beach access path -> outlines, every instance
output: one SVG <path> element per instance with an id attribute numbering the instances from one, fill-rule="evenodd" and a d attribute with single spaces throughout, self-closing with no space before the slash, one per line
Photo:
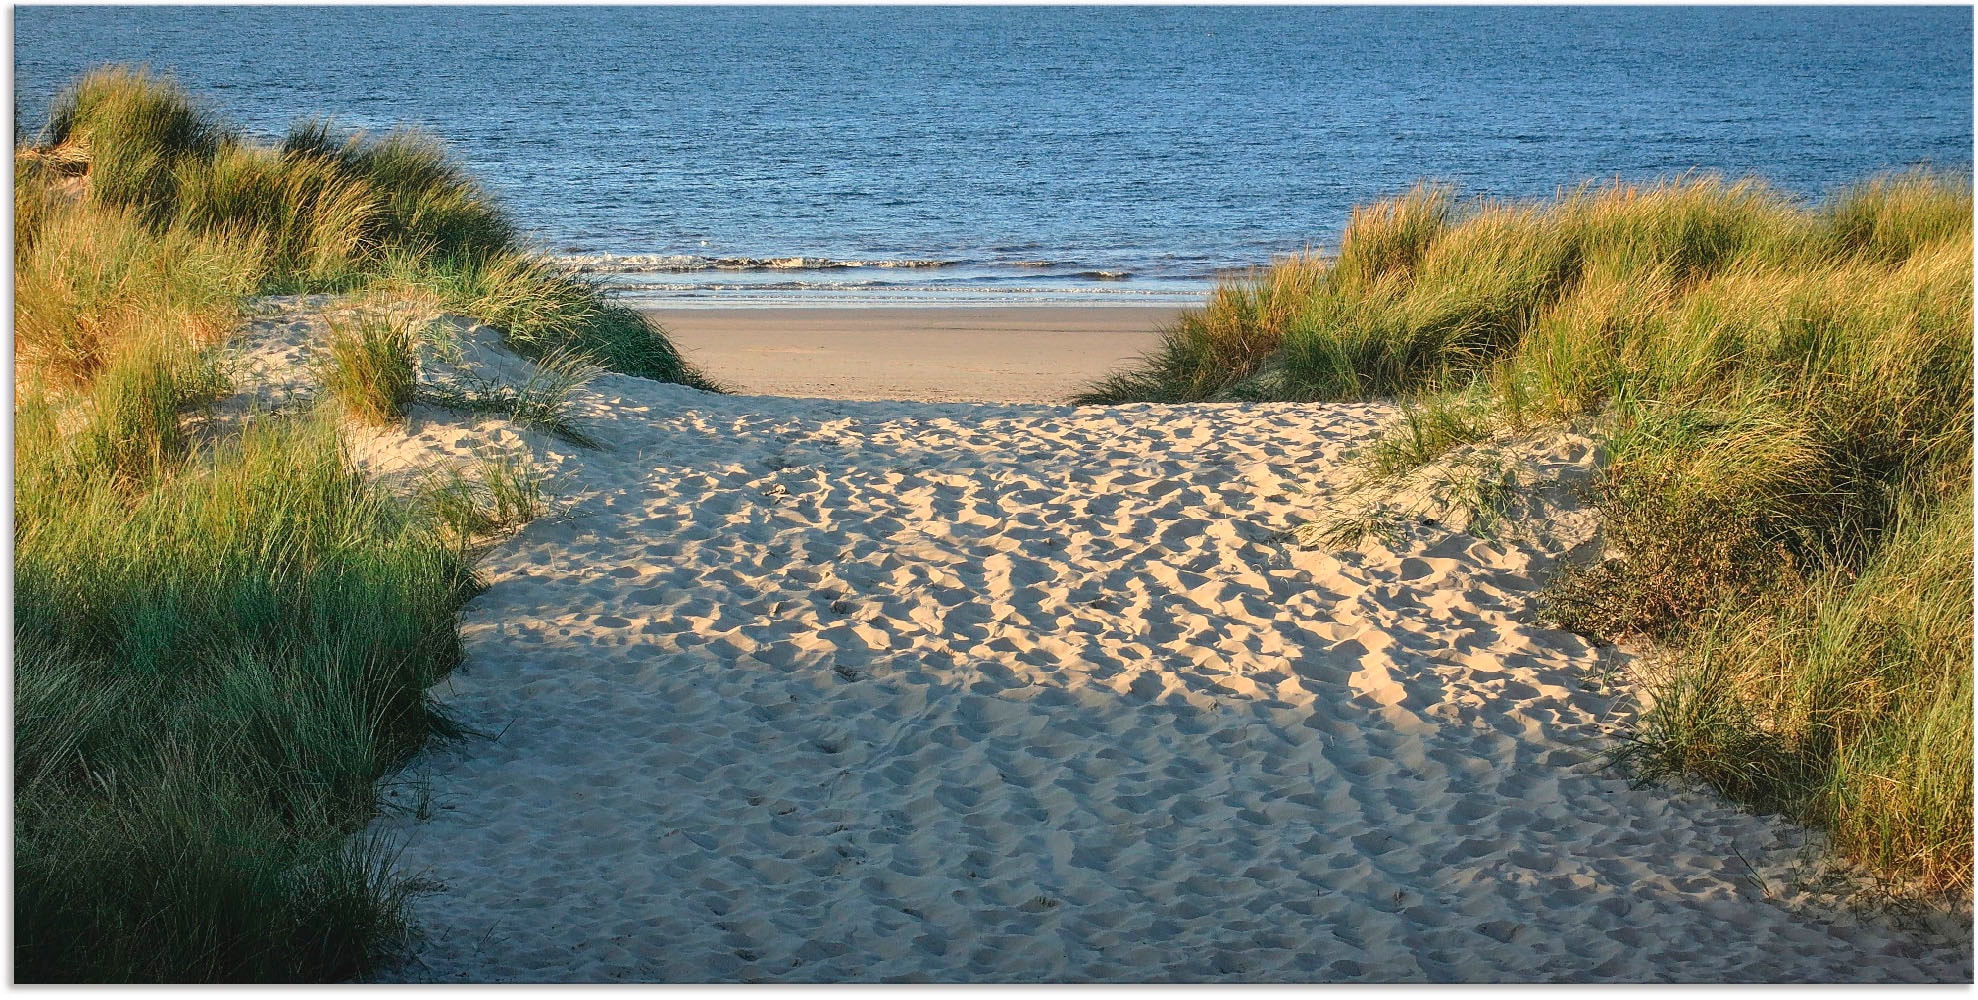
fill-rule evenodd
<path id="1" fill-rule="evenodd" d="M 524 447 L 553 475 L 560 509 L 492 548 L 480 568 L 490 587 L 463 609 L 464 664 L 433 692 L 450 715 L 486 735 L 432 746 L 383 786 L 388 807 L 370 830 L 403 847 L 397 865 L 437 886 L 413 902 L 414 948 L 379 979 L 449 981 L 1969 981 L 1971 951 L 1839 909 L 1794 881 L 1809 856 L 1804 831 L 1688 789 L 1638 788 L 1600 762 L 1624 703 L 1585 640 L 1532 625 L 1531 604 L 1561 538 L 1482 538 L 1423 523 L 1354 548 L 1304 549 L 1284 536 L 1393 412 L 1387 405 L 979 405 L 712 394 L 607 374 L 577 394 L 574 416 L 600 445 L 586 449 L 487 417 L 417 406 L 407 427 L 356 437 L 354 453 L 381 477 Z M 295 299 L 249 324 L 243 379 L 289 379 L 291 391 L 323 323 Z M 489 330 L 454 320 L 486 378 L 527 368 Z M 1550 472 L 1567 477 L 1594 461 L 1584 440 L 1553 442 Z"/>

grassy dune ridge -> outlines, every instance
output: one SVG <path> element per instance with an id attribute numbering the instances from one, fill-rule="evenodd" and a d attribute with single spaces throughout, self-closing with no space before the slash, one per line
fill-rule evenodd
<path id="1" fill-rule="evenodd" d="M 1588 635 L 1654 639 L 1666 672 L 1630 754 L 1645 774 L 1698 776 L 1739 800 L 1825 827 L 1841 850 L 1902 885 L 1969 895 L 1972 873 L 1972 194 L 1969 178 L 1917 171 L 1871 179 L 1810 208 L 1756 183 L 1694 176 L 1646 186 L 1587 186 L 1540 203 L 1462 202 L 1433 185 L 1354 211 L 1335 258 L 1307 254 L 1215 290 L 1205 308 L 1185 314 L 1141 365 L 1096 383 L 1081 402 L 1402 398 L 1407 417 L 1367 456 L 1373 474 L 1394 474 L 1494 432 L 1570 421 L 1594 428 L 1609 456 L 1590 497 L 1604 516 L 1607 559 L 1563 573 L 1546 596 L 1548 618 Z"/>
<path id="2" fill-rule="evenodd" d="M 433 735 L 450 732 L 424 693 L 459 660 L 455 611 L 475 591 L 470 540 L 535 512 L 529 470 L 490 462 L 479 482 L 453 472 L 411 495 L 386 491 L 357 474 L 341 440 L 342 408 L 384 424 L 400 418 L 412 388 L 411 328 L 367 320 L 340 334 L 324 367 L 335 409 L 227 423 L 201 419 L 207 405 L 232 391 L 217 347 L 240 322 L 243 300 L 254 293 L 343 292 L 470 314 L 502 327 L 521 352 L 711 388 L 655 328 L 527 248 L 498 206 L 431 139 L 401 131 L 377 138 L 341 135 L 319 122 L 301 122 L 278 147 L 254 146 L 226 128 L 172 82 L 116 67 L 86 75 L 57 100 L 42 141 L 15 156 L 15 902 L 18 981 L 313 981 L 360 973 L 401 938 L 403 896 L 417 886 L 392 869 L 389 845 L 351 842 L 376 807 L 372 784 Z"/>

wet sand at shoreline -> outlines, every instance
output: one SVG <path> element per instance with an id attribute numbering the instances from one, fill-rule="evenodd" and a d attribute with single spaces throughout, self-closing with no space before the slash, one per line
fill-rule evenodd
<path id="1" fill-rule="evenodd" d="M 1159 330 L 1181 311 L 1174 306 L 970 306 L 966 307 L 790 307 L 654 309 L 641 310 L 661 323 L 686 355 L 738 391 L 757 394 L 861 400 L 962 401 L 1020 403 L 1061 402 L 1088 383 L 1158 345 Z"/>

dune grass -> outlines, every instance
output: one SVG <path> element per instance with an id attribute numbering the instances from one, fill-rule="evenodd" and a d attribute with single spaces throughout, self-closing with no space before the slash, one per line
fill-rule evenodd
<path id="1" fill-rule="evenodd" d="M 1436 397 L 1405 409 L 1400 420 L 1361 456 L 1369 472 L 1376 475 L 1391 475 L 1427 465 L 1454 448 L 1488 438 L 1493 428 L 1487 404 L 1453 397 Z"/>
<path id="2" fill-rule="evenodd" d="M 15 258 L 15 346 L 17 362 L 52 389 L 77 389 L 91 381 L 112 356 L 164 336 L 212 344 L 237 322 L 240 297 L 254 289 L 263 271 L 257 241 L 251 236 L 197 233 L 181 227 L 154 228 L 128 209 L 59 205 L 17 215 Z M 16 202 L 52 187 L 48 178 L 16 171 Z M 41 193 L 42 200 L 55 201 L 57 196 Z"/>
<path id="3" fill-rule="evenodd" d="M 328 120 L 310 119 L 296 123 L 279 146 L 280 158 L 286 162 L 323 165 L 377 193 L 377 242 L 422 253 L 432 252 L 473 257 L 489 257 L 518 249 L 519 236 L 513 224 L 472 176 L 445 154 L 436 139 L 416 130 L 397 130 L 373 141 L 356 134 L 340 134 Z"/>
<path id="4" fill-rule="evenodd" d="M 364 480 L 344 450 L 335 411 L 205 422 L 200 411 L 230 390 L 218 346 L 238 324 L 248 294 L 339 290 L 406 296 L 511 327 L 510 342 L 537 357 L 595 359 L 639 375 L 708 383 L 680 360 L 661 332 L 523 246 L 500 207 L 430 139 L 405 131 L 374 139 L 304 122 L 278 147 L 255 146 L 221 125 L 172 82 L 117 67 L 86 75 L 57 100 L 41 142 L 17 152 L 15 167 L 15 973 L 17 981 L 325 981 L 367 970 L 402 938 L 404 901 L 420 884 L 393 868 L 390 845 L 352 839 L 378 809 L 373 784 L 430 737 L 451 732 L 424 694 L 460 657 L 455 611 L 474 590 L 469 540 L 541 512 L 541 475 L 519 459 L 490 460 L 478 476 L 406 493 Z M 395 419 L 414 392 L 414 325 L 376 319 L 337 330 L 323 371 L 334 405 L 374 422 Z M 542 420 L 564 417 L 550 385 L 508 403 Z M 590 375 L 575 362 L 551 366 L 550 382 Z"/>
<path id="5" fill-rule="evenodd" d="M 1753 609 L 1716 608 L 1658 692 L 1660 698 L 1632 752 L 1648 775 L 1697 775 L 1745 802 L 1795 814 L 1826 827 L 1869 865 L 1941 887 L 1968 883 L 1972 834 L 1968 759 L 1972 742 L 1972 508 L 1969 494 L 1929 509 L 1907 510 L 1857 576 L 1835 567 Z"/>
<path id="6" fill-rule="evenodd" d="M 1840 850 L 1905 888 L 1969 895 L 1972 875 L 1971 631 L 1972 195 L 1968 177 L 1916 172 L 1874 178 L 1809 207 L 1752 182 L 1692 176 L 1657 184 L 1586 186 L 1541 203 L 1457 202 L 1447 189 L 1427 186 L 1353 214 L 1335 258 L 1306 255 L 1215 290 L 1205 308 L 1185 314 L 1141 365 L 1096 383 L 1080 401 L 1401 398 L 1406 415 L 1368 457 L 1380 472 L 1399 473 L 1499 429 L 1575 420 L 1596 431 L 1610 456 L 1591 492 L 1604 520 L 1608 558 L 1561 574 L 1546 596 L 1550 620 L 1595 636 L 1653 639 L 1667 667 L 1631 755 L 1647 774 L 1699 776 L 1739 800 L 1825 827 Z"/>
<path id="7" fill-rule="evenodd" d="M 87 169 L 91 197 L 101 204 L 134 209 L 158 223 L 170 217 L 176 197 L 175 171 L 181 162 L 212 157 L 224 132 L 178 88 L 149 76 L 142 70 L 115 66 L 94 70 L 60 93 L 51 107 L 43 148 L 63 153 L 53 159 Z"/>
<path id="8" fill-rule="evenodd" d="M 73 246 L 83 236 L 59 230 L 62 219 L 90 233 L 101 219 L 125 219 L 112 233 L 142 232 L 152 239 L 190 244 L 240 270 L 250 289 L 265 293 L 374 290 L 417 296 L 502 329 L 517 350 L 532 359 L 562 348 L 582 351 L 610 370 L 712 390 L 720 387 L 680 356 L 662 330 L 635 311 L 611 304 L 601 286 L 529 247 L 494 198 L 428 135 L 405 129 L 378 136 L 341 132 L 322 119 L 301 120 L 275 147 L 256 146 L 218 122 L 174 82 L 125 67 L 109 67 L 88 73 L 58 96 L 40 141 L 16 158 L 17 243 L 32 247 L 52 225 L 70 241 L 49 251 L 50 260 L 109 261 L 116 255 Z M 190 286 L 225 302 L 239 295 L 223 282 L 201 279 Z M 31 330 L 17 335 L 17 349 L 42 350 L 51 337 Z M 151 302 L 151 288 L 138 288 L 137 300 Z"/>
<path id="9" fill-rule="evenodd" d="M 542 257 L 521 253 L 502 253 L 484 257 L 450 257 L 435 261 L 397 252 L 386 257 L 380 286 L 409 297 L 428 296 L 438 307 L 477 318 L 502 331 L 509 346 L 533 360 L 578 353 L 609 370 L 710 391 L 722 391 L 722 386 L 685 360 L 659 329 L 634 310 L 609 303 L 590 279 L 562 269 Z"/>
<path id="10" fill-rule="evenodd" d="M 470 572 L 432 525 L 356 475 L 330 423 L 265 420 L 221 445 L 158 460 L 135 476 L 110 467 L 53 424 L 58 410 L 17 407 L 16 544 L 16 975 L 20 981 L 195 981 L 333 979 L 365 968 L 396 927 L 405 880 L 390 875 L 377 849 L 346 842 L 371 810 L 371 783 L 434 730 L 423 692 L 458 660 L 453 611 L 474 587 Z"/>
<path id="11" fill-rule="evenodd" d="M 489 537 L 527 523 L 548 512 L 548 474 L 525 455 L 498 453 L 478 454 L 472 476 L 453 466 L 429 472 L 420 494 L 426 506 L 463 558 L 476 544 Z"/>
<path id="12" fill-rule="evenodd" d="M 401 316 L 364 315 L 350 321 L 330 321 L 331 333 L 320 376 L 326 390 L 352 418 L 373 425 L 389 425 L 402 420 L 417 391 L 417 353 L 419 329 L 409 318 Z"/>

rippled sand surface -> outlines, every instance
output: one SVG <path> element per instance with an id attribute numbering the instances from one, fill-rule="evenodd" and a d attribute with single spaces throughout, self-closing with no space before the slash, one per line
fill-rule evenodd
<path id="1" fill-rule="evenodd" d="M 398 802 L 374 827 L 404 843 L 400 864 L 445 885 L 412 907 L 421 935 L 412 958 L 384 978 L 447 981 L 1519 981 L 1970 980 L 1970 953 L 1838 910 L 1794 886 L 1807 835 L 1693 791 L 1633 787 L 1591 759 L 1608 741 L 1615 699 L 1584 640 L 1530 624 L 1529 604 L 1561 538 L 1487 541 L 1429 524 L 1353 550 L 1301 550 L 1280 533 L 1311 514 L 1311 492 L 1345 476 L 1342 457 L 1391 415 L 1382 405 L 1009 406 L 723 396 L 607 375 L 582 397 L 582 421 L 604 446 L 588 451 L 488 420 L 420 408 L 410 428 L 363 444 L 374 469 L 406 468 L 492 446 L 528 445 L 560 473 L 569 508 L 496 547 L 483 567 L 491 586 L 463 614 L 467 661 L 435 694 L 457 718 L 492 735 L 429 750 L 389 790 Z M 300 350 L 308 321 L 264 320 L 262 361 Z M 1593 460 L 1581 441 L 1548 445 L 1555 473 L 1581 471 Z M 468 353 L 493 370 L 526 366 L 487 346 Z"/>

